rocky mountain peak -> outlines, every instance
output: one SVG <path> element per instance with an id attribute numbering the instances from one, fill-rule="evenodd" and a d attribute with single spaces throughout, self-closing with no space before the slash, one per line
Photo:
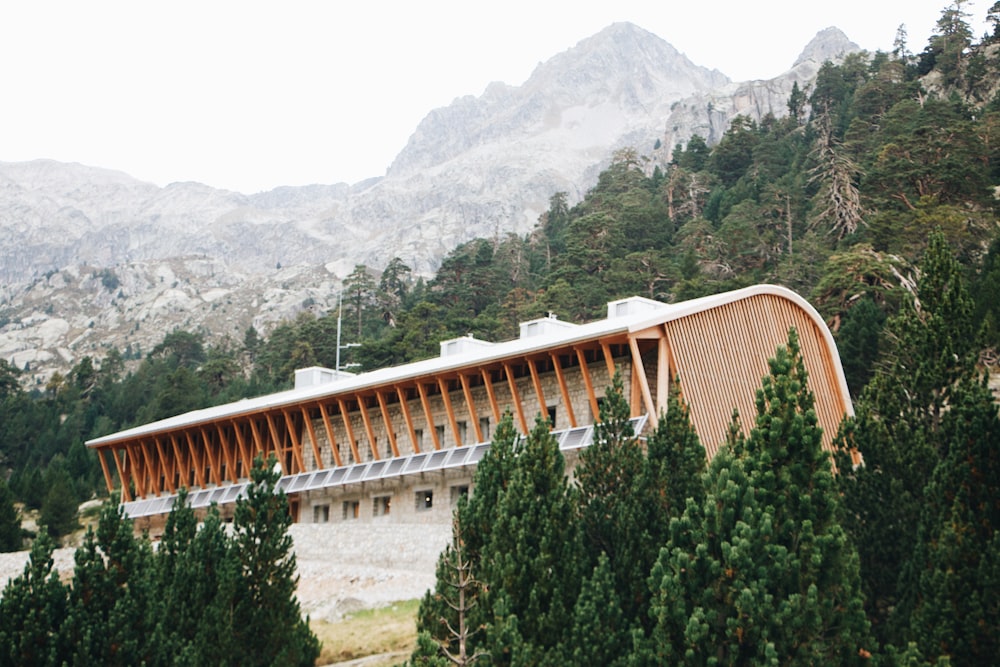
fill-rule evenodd
<path id="1" fill-rule="evenodd" d="M 807 62 L 811 62 L 821 64 L 827 61 L 841 61 L 847 54 L 861 51 L 860 47 L 849 39 L 841 30 L 835 27 L 829 27 L 819 31 L 816 35 L 806 46 L 793 64 L 793 68 Z"/>

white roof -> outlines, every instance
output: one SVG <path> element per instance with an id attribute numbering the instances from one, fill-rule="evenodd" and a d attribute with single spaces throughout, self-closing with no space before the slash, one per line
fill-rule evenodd
<path id="1" fill-rule="evenodd" d="M 635 332 L 755 295 L 770 294 L 789 299 L 808 313 L 818 324 L 827 337 L 831 349 L 836 349 L 832 337 L 819 314 L 806 300 L 787 288 L 771 285 L 757 285 L 738 290 L 691 300 L 677 304 L 662 304 L 662 308 L 626 316 L 600 320 L 527 338 L 504 342 L 454 355 L 429 359 L 372 371 L 318 385 L 285 391 L 193 411 L 90 440 L 86 444 L 91 447 L 213 421 L 294 405 L 331 396 L 353 393 L 417 378 L 527 355 L 611 335 Z"/>

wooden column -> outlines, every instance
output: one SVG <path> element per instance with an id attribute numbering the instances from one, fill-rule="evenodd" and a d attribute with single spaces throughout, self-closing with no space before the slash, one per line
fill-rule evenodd
<path id="1" fill-rule="evenodd" d="M 373 460 L 377 461 L 381 459 L 377 444 L 377 440 L 375 436 L 364 398 L 362 396 L 358 396 L 359 411 L 361 415 L 363 423 L 365 427 L 367 436 L 369 440 L 370 449 L 373 455 Z"/>
<path id="2" fill-rule="evenodd" d="M 214 455 L 213 448 L 207 433 L 204 428 L 200 428 L 203 447 L 208 457 L 211 470 L 211 477 L 217 486 L 222 484 L 221 480 L 220 467 L 218 457 Z"/>
<path id="3" fill-rule="evenodd" d="M 428 397 L 425 389 L 422 383 L 417 382 L 417 387 L 423 409 L 425 413 L 426 422 L 432 438 L 433 445 L 435 450 L 441 450 L 441 445 L 433 419 Z"/>
<path id="4" fill-rule="evenodd" d="M 154 441 L 159 459 L 161 462 L 161 468 L 166 484 L 167 488 L 171 494 L 176 493 L 176 488 L 174 484 L 173 466 L 168 470 L 165 466 L 168 457 L 164 450 L 161 441 L 158 437 L 154 436 Z"/>
<path id="5" fill-rule="evenodd" d="M 285 424 L 291 443 L 292 453 L 291 462 L 296 468 L 292 474 L 300 473 L 305 471 L 305 467 L 302 452 L 301 440 L 299 437 L 298 430 L 295 426 L 291 415 L 287 409 L 282 409 Z"/>
<path id="6" fill-rule="evenodd" d="M 467 405 L 469 415 L 473 425 L 477 443 L 483 442 L 484 440 L 478 416 L 473 399 L 468 378 L 464 374 L 460 374 L 459 377 L 463 392 Z"/>
<path id="7" fill-rule="evenodd" d="M 443 402 L 451 427 L 455 441 L 456 447 L 464 445 L 458 428 L 456 419 L 449 394 L 448 382 L 444 378 L 438 377 L 437 381 L 442 395 Z"/>
<path id="8" fill-rule="evenodd" d="M 116 450 L 111 447 L 110 452 L 115 463 L 121 483 L 121 497 L 122 502 L 129 502 L 133 499 L 129 488 L 130 484 L 130 480 L 125 467 L 120 460 Z"/>
<path id="9" fill-rule="evenodd" d="M 632 357 L 632 376 L 637 381 L 646 410 L 651 419 L 655 419 L 657 415 L 655 406 L 653 401 L 641 356 L 638 346 L 638 340 L 633 336 L 629 336 L 628 339 Z M 637 401 L 633 401 L 631 410 L 633 418 L 641 414 L 638 409 Z"/>
<path id="10" fill-rule="evenodd" d="M 539 411 L 542 416 L 547 419 L 548 415 L 548 407 L 544 395 L 537 369 L 533 360 L 525 358 L 525 360 L 528 366 L 533 386 L 539 405 Z M 554 428 L 554 424 L 550 424 L 550 430 Z"/>
<path id="11" fill-rule="evenodd" d="M 400 456 L 393 427 L 390 417 L 387 404 L 385 398 L 380 390 L 376 390 L 376 395 L 385 427 L 390 447 L 394 457 Z"/>
<path id="12" fill-rule="evenodd" d="M 317 469 L 323 469 L 325 468 L 321 455 L 313 422 L 306 407 L 302 405 L 301 410 L 302 417 L 310 438 L 311 446 L 316 464 Z"/>
<path id="13" fill-rule="evenodd" d="M 493 387 L 491 371 L 484 368 L 481 372 L 492 412 L 496 423 L 499 424 L 502 418 L 502 414 L 497 401 Z"/>
<path id="14" fill-rule="evenodd" d="M 331 419 L 323 403 L 319 403 L 319 408 L 330 445 L 335 465 L 339 467 L 343 465 L 341 458 L 337 441 L 335 437 Z"/>
<path id="15" fill-rule="evenodd" d="M 396 390 L 400 405 L 409 434 L 411 444 L 411 448 L 414 454 L 420 453 L 420 448 L 417 439 L 415 427 L 408 407 L 408 403 L 405 390 L 397 385 Z"/>
<path id="16" fill-rule="evenodd" d="M 577 355 L 581 370 L 582 378 L 586 389 L 592 412 L 592 423 L 598 423 L 600 420 L 599 406 L 590 375 L 586 359 L 585 351 L 580 348 L 574 348 Z"/>
<path id="17" fill-rule="evenodd" d="M 509 362 L 504 361 L 503 366 L 508 382 L 517 415 L 522 429 L 522 433 L 526 435 L 529 432 L 527 422 L 524 415 L 523 408 L 517 388 L 515 379 Z"/>
<path id="18" fill-rule="evenodd" d="M 345 428 L 353 458 L 355 464 L 361 463 L 356 442 L 351 424 L 345 401 L 342 399 L 338 399 L 338 403 Z"/>
<path id="19" fill-rule="evenodd" d="M 551 351 L 550 356 L 554 367 L 555 373 L 567 414 L 571 428 L 576 428 L 577 424 L 569 390 L 564 375 L 562 371 L 558 354 Z"/>

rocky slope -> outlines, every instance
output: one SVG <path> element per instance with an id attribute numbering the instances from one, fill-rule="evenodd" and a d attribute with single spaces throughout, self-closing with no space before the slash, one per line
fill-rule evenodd
<path id="1" fill-rule="evenodd" d="M 64 371 L 83 355 L 102 356 L 106 347 L 150 349 L 175 327 L 238 339 L 251 323 L 267 334 L 268 324 L 307 308 L 323 313 L 332 306 L 339 281 L 360 262 L 378 269 L 396 255 L 419 273 L 431 273 L 450 248 L 468 239 L 529 231 L 556 191 L 566 191 L 572 204 L 590 187 L 615 150 L 627 146 L 651 157 L 650 166 L 668 161 L 671 148 L 696 133 L 714 142 L 736 115 L 786 114 L 786 99 L 795 81 L 804 88 L 823 62 L 858 49 L 836 28 L 820 32 L 788 72 L 773 80 L 734 83 L 718 72 L 698 67 L 660 38 L 628 23 L 615 24 L 542 64 L 521 87 L 492 83 L 480 97 L 464 97 L 427 114 L 384 177 L 359 183 L 280 188 L 251 196 L 194 183 L 174 183 L 162 189 L 119 172 L 48 161 L 0 164 L 0 357 L 31 371 L 31 381 L 41 383 L 56 370 Z"/>

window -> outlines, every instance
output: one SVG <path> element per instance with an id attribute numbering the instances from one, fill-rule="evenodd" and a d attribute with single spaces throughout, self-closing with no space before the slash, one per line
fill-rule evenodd
<path id="1" fill-rule="evenodd" d="M 425 511 L 430 510 L 433 506 L 433 490 L 422 490 L 416 492 L 415 496 L 416 504 L 416 511 Z"/>
<path id="2" fill-rule="evenodd" d="M 415 443 L 415 451 L 422 451 L 424 442 L 423 441 L 423 429 L 414 429 Z"/>
<path id="3" fill-rule="evenodd" d="M 350 520 L 359 518 L 360 512 L 360 502 L 357 500 L 343 501 L 343 520 Z"/>
<path id="4" fill-rule="evenodd" d="M 456 422 L 459 440 L 456 444 L 456 446 L 460 446 L 466 443 L 467 439 L 467 422 L 463 420 Z"/>
<path id="5" fill-rule="evenodd" d="M 556 423 L 556 406 L 549 406 L 547 409 L 547 414 L 550 425 L 554 430 Z"/>
<path id="6" fill-rule="evenodd" d="M 323 505 L 317 505 L 313 507 L 313 523 L 325 523 L 329 522 L 330 507 L 328 503 Z"/>
<path id="7" fill-rule="evenodd" d="M 481 417 L 479 421 L 480 430 L 484 441 L 490 441 L 491 437 L 490 426 L 490 417 Z"/>
<path id="8" fill-rule="evenodd" d="M 438 443 L 443 444 L 445 432 L 445 428 L 444 425 L 435 425 L 435 431 L 437 438 Z"/>
<path id="9" fill-rule="evenodd" d="M 377 517 L 390 514 L 391 502 L 391 496 L 377 496 L 373 498 L 373 516 Z"/>
<path id="10" fill-rule="evenodd" d="M 392 443 L 391 439 L 387 437 L 386 439 L 385 452 L 385 458 L 394 458 L 394 453 L 392 449 Z"/>
<path id="11" fill-rule="evenodd" d="M 460 499 L 469 495 L 469 484 L 462 484 L 460 485 L 455 485 L 450 487 L 450 499 L 452 507 L 456 506 Z"/>

